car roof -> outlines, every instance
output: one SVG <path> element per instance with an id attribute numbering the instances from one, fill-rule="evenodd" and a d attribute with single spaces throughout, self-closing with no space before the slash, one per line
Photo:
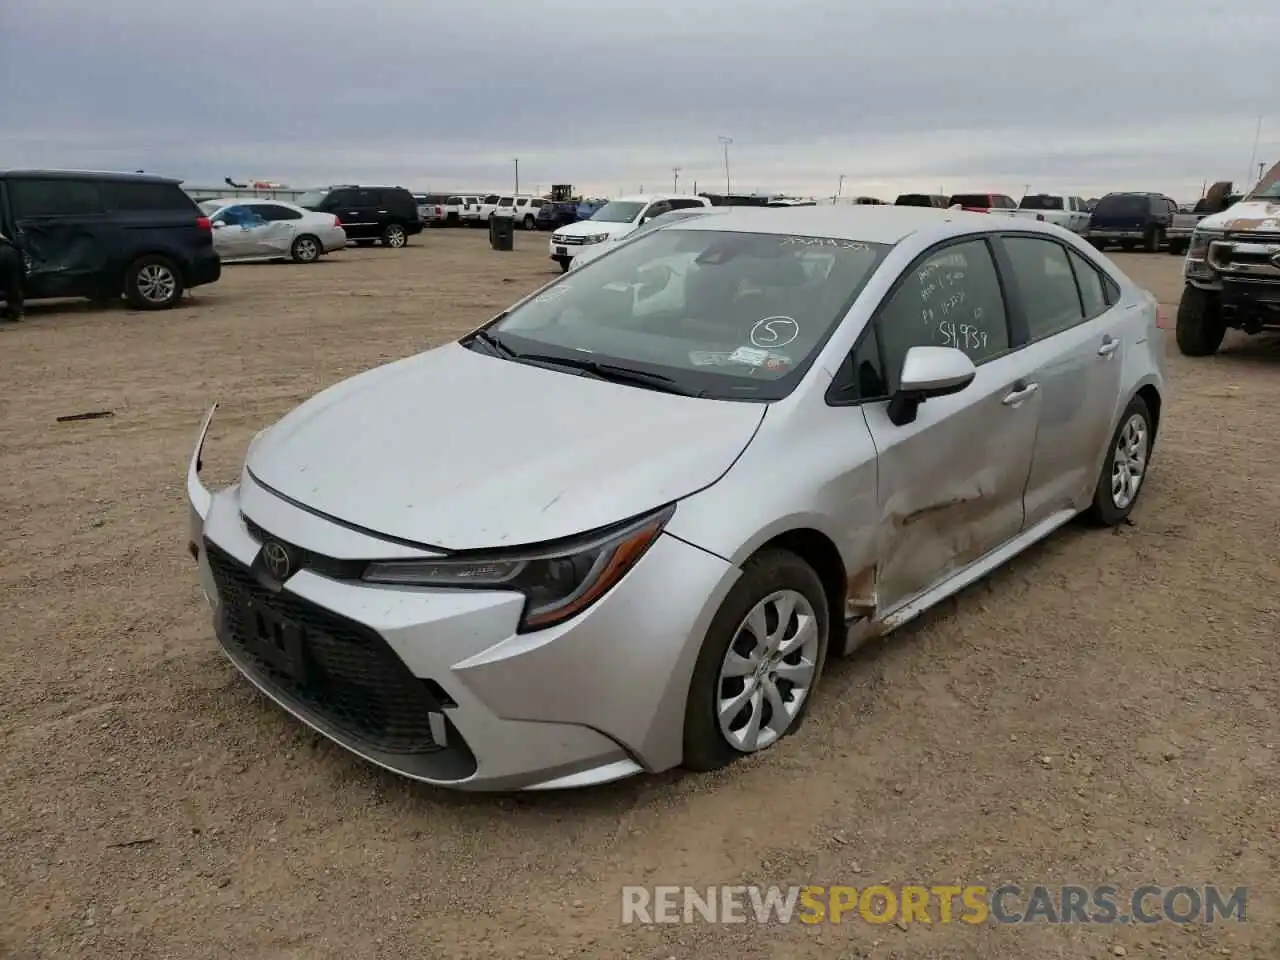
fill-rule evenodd
<path id="1" fill-rule="evenodd" d="M 769 208 L 737 207 L 732 218 L 713 218 L 678 221 L 663 229 L 716 230 L 821 237 L 875 243 L 895 244 L 916 231 L 953 226 L 952 231 L 957 233 L 976 228 L 1009 229 L 1009 224 L 984 214 L 940 208 L 881 205 L 848 205 Z M 1019 223 L 1018 229 L 1023 231 L 1028 225 Z"/>
<path id="2" fill-rule="evenodd" d="M 659 200 L 682 199 L 695 199 L 710 206 L 710 201 L 703 197 L 686 194 L 672 194 L 660 193 L 658 194 L 638 194 L 621 196 L 607 202 L 630 202 L 647 203 Z"/>
<path id="3" fill-rule="evenodd" d="M 274 204 L 295 207 L 297 206 L 291 201 L 273 198 L 251 197 L 232 197 L 228 198 L 214 198 L 198 201 L 200 204 L 215 203 L 222 205 L 247 204 Z"/>
<path id="4" fill-rule="evenodd" d="M 4 178 L 15 177 L 20 178 L 24 177 L 48 179 L 80 179 L 89 178 L 103 180 L 150 183 L 181 184 L 183 180 L 151 174 L 127 173 L 106 171 L 74 170 L 13 169 L 15 170 L 0 170 L 0 177 Z"/>

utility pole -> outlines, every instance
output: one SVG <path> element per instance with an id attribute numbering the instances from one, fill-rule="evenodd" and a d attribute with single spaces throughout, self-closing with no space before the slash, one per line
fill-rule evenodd
<path id="1" fill-rule="evenodd" d="M 1258 162 L 1258 176 L 1257 183 L 1260 183 L 1263 177 L 1265 162 Z"/>
<path id="2" fill-rule="evenodd" d="M 513 158 L 515 177 L 514 194 L 518 196 L 519 194 L 519 157 Z"/>
<path id="3" fill-rule="evenodd" d="M 673 193 L 678 193 L 678 188 L 679 176 L 681 168 L 677 166 L 672 168 L 673 176 Z"/>
<path id="4" fill-rule="evenodd" d="M 725 174 L 726 178 L 726 200 L 731 193 L 731 184 L 729 158 L 729 146 L 734 142 L 732 138 L 721 135 L 718 139 L 723 146 Z"/>
<path id="5" fill-rule="evenodd" d="M 1263 115 L 1258 115 L 1255 137 L 1251 158 L 1248 170 L 1247 178 L 1251 178 L 1253 169 L 1256 162 L 1256 158 L 1260 140 L 1260 136 L 1263 122 Z M 1261 173 L 1258 178 L 1261 179 Z"/>
<path id="6" fill-rule="evenodd" d="M 837 203 L 842 194 L 843 183 L 845 179 L 845 174 L 840 174 L 839 178 L 837 190 L 833 198 L 833 205 Z"/>

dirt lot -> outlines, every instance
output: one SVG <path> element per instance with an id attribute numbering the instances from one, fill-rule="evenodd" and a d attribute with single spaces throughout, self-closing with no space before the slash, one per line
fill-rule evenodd
<path id="1" fill-rule="evenodd" d="M 348 756 L 264 701 L 219 654 L 185 546 L 183 471 L 200 417 L 214 397 L 225 402 L 205 458 L 216 479 L 232 479 L 250 435 L 326 384 L 457 335 L 554 273 L 541 238 L 518 233 L 515 254 L 490 253 L 480 232 L 432 232 L 404 251 L 350 250 L 313 266 L 236 265 L 177 312 L 158 317 L 72 304 L 33 305 L 26 325 L 0 330 L 0 757 L 0 956 L 227 958 L 506 957 L 760 958 L 1105 957 L 1280 957 L 1280 668 L 1275 657 L 1280 605 L 1280 342 L 1233 338 L 1218 357 L 1192 363 L 1171 352 L 1173 389 L 1148 488 L 1130 526 L 1108 534 L 1071 527 L 879 646 L 832 667 L 802 735 L 721 775 L 644 778 L 574 795 L 460 796 L 404 782 Z M 1248 922 L 1197 926 L 827 926 L 620 926 L 622 884 L 875 883 L 983 884 L 1248 885 Z M 1178 294 L 1177 259 L 1161 254 L 1117 258 L 1172 310 Z M 57 415 L 113 409 L 112 419 L 58 424 Z"/>

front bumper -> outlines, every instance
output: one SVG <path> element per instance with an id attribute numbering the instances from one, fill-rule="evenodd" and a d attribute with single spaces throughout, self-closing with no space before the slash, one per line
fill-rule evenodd
<path id="1" fill-rule="evenodd" d="M 327 556 L 358 560 L 404 556 L 407 549 L 346 529 L 294 506 L 256 484 L 246 472 L 239 485 L 212 495 L 198 481 L 199 445 L 188 472 L 192 551 L 198 561 L 200 582 L 213 610 L 218 639 L 231 662 L 268 697 L 315 730 L 370 762 L 416 780 L 464 790 L 554 789 L 588 785 L 677 766 L 682 758 L 685 699 L 696 656 L 712 616 L 739 573 L 733 565 L 663 534 L 620 584 L 583 614 L 560 626 L 528 634 L 515 633 L 523 598 L 498 591 L 452 591 L 373 585 L 302 569 L 273 592 L 258 576 L 263 535 Z M 303 680 L 277 665 L 252 636 L 253 605 L 300 626 L 306 635 Z"/>
<path id="2" fill-rule="evenodd" d="M 1147 236 L 1147 232 L 1141 229 L 1135 230 L 1101 229 L 1090 228 L 1087 235 L 1090 239 L 1109 240 L 1144 240 Z"/>

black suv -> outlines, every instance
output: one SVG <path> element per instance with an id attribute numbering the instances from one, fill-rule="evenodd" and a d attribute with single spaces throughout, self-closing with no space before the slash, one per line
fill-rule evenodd
<path id="1" fill-rule="evenodd" d="M 108 303 L 124 295 L 136 309 L 156 310 L 175 306 L 187 289 L 219 280 L 222 262 L 214 249 L 210 222 L 176 180 L 147 175 L 65 171 L 0 171 L 0 231 L 15 240 L 24 260 L 23 294 L 29 299 L 80 297 Z"/>
<path id="2" fill-rule="evenodd" d="M 1100 250 L 1110 243 L 1119 243 L 1123 250 L 1129 250 L 1140 243 L 1147 251 L 1158 252 L 1166 241 L 1168 230 L 1178 209 L 1177 204 L 1167 196 L 1157 193 L 1122 192 L 1108 194 L 1100 199 L 1092 212 L 1087 236 L 1090 242 Z"/>
<path id="3" fill-rule="evenodd" d="M 419 205 L 410 191 L 402 187 L 342 185 L 307 191 L 295 201 L 304 208 L 338 216 L 348 237 L 360 246 L 369 246 L 380 240 L 384 246 L 395 248 L 405 247 L 408 237 L 420 233 L 423 227 L 419 212 Z"/>
<path id="4" fill-rule="evenodd" d="M 902 206 L 945 208 L 949 206 L 948 197 L 940 195 L 914 194 L 904 194 L 898 196 L 893 205 Z"/>

